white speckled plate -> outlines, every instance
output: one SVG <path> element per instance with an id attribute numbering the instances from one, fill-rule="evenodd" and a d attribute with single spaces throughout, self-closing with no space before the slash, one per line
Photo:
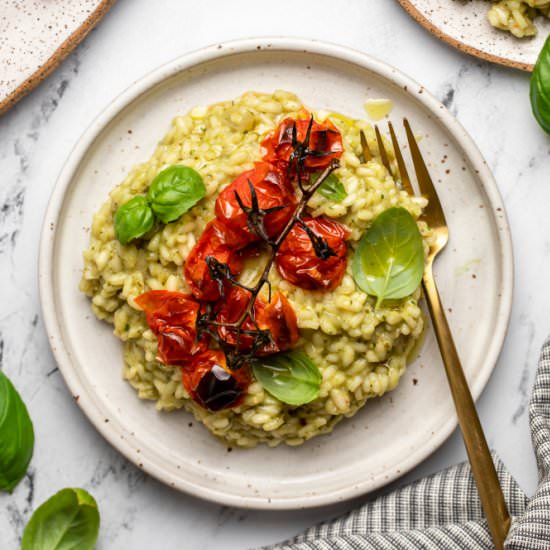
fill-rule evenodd
<path id="1" fill-rule="evenodd" d="M 528 71 L 532 70 L 546 38 L 550 32 L 550 20 L 544 17 L 538 17 L 535 22 L 538 32 L 535 37 L 519 39 L 507 32 L 501 31 L 492 27 L 487 19 L 487 13 L 491 3 L 486 0 L 398 0 L 409 14 L 434 35 L 449 44 L 467 53 L 486 60 L 508 66 Z"/>
<path id="2" fill-rule="evenodd" d="M 58 365 L 75 400 L 99 431 L 132 462 L 172 487 L 218 502 L 245 507 L 281 509 L 316 506 L 336 502 L 379 488 L 414 467 L 443 443 L 457 423 L 437 346 L 430 329 L 420 352 L 395 391 L 370 403 L 354 417 L 343 421 L 330 436 L 319 437 L 299 447 L 235 449 L 231 453 L 185 412 L 158 413 L 151 402 L 140 401 L 131 387 L 121 379 L 122 359 L 120 342 L 111 334 L 111 327 L 94 319 L 88 299 L 77 290 L 82 266 L 81 252 L 88 244 L 90 220 L 111 189 L 120 182 L 133 164 L 146 160 L 169 127 L 171 119 L 198 104 L 208 104 L 239 95 L 246 90 L 269 91 L 282 87 L 295 92 L 311 107 L 331 109 L 356 117 L 364 116 L 363 102 L 370 97 L 391 99 L 395 105 L 392 117 L 396 121 L 407 115 L 417 133 L 425 135 L 422 144 L 450 223 L 451 243 L 437 263 L 436 275 L 473 394 L 478 397 L 494 368 L 507 328 L 512 294 L 512 252 L 507 222 L 494 180 L 474 143 L 450 113 L 419 85 L 392 68 L 361 53 L 329 44 L 295 39 L 252 39 L 214 46 L 177 59 L 141 79 L 111 103 L 79 140 L 61 173 L 47 211 L 41 240 L 40 285 L 44 319 Z"/>
<path id="3" fill-rule="evenodd" d="M 47 77 L 84 38 L 110 8 L 115 0 L 80 0 L 76 1 L 56 0 L 0 0 L 0 114 L 7 110 Z"/>

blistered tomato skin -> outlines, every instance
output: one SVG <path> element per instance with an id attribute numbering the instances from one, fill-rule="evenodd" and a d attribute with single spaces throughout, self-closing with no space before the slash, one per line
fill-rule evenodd
<path id="1" fill-rule="evenodd" d="M 333 159 L 339 159 L 343 152 L 342 136 L 338 130 L 329 119 L 321 123 L 314 120 L 312 124 L 308 149 L 319 154 L 309 156 L 305 159 L 304 168 L 312 172 L 321 171 L 330 165 Z M 306 118 L 295 119 L 291 118 L 284 119 L 276 129 L 268 134 L 261 144 L 264 152 L 263 160 L 284 166 L 289 162 L 293 151 L 292 138 L 294 122 L 296 126 L 296 137 L 299 142 L 304 142 L 311 119 L 309 113 L 305 113 Z"/>
<path id="2" fill-rule="evenodd" d="M 283 294 L 277 292 L 271 298 L 271 302 L 267 302 L 260 297 L 256 299 L 253 308 L 253 313 L 256 325 L 248 315 L 242 326 L 242 330 L 249 331 L 260 329 L 268 330 L 271 335 L 271 341 L 262 346 L 256 350 L 256 355 L 266 355 L 286 350 L 292 347 L 298 340 L 299 334 L 296 315 L 291 305 Z M 238 321 L 245 311 L 250 299 L 250 292 L 238 287 L 234 287 L 229 290 L 216 320 L 220 323 L 234 323 Z M 219 337 L 232 346 L 237 346 L 237 341 L 235 331 L 223 326 L 218 326 Z M 239 351 L 249 351 L 253 343 L 253 337 L 242 333 L 239 339 Z"/>
<path id="3" fill-rule="evenodd" d="M 309 290 L 332 290 L 339 285 L 345 273 L 347 264 L 347 248 L 345 240 L 348 235 L 348 230 L 342 225 L 334 221 L 322 217 L 316 218 L 309 218 L 305 217 L 304 221 L 308 228 L 324 240 L 335 254 L 323 260 L 317 256 L 310 238 L 304 228 L 298 224 L 293 227 L 283 242 L 277 254 L 275 261 L 278 271 L 282 277 L 297 286 Z"/>
<path id="4" fill-rule="evenodd" d="M 242 368 L 233 372 L 227 368 L 225 354 L 218 350 L 208 350 L 194 358 L 192 362 L 182 368 L 182 381 L 185 388 L 193 400 L 203 407 L 211 411 L 216 411 L 237 406 L 241 403 L 250 382 L 249 369 Z"/>
<path id="5" fill-rule="evenodd" d="M 197 341 L 196 326 L 196 319 L 201 306 L 191 295 L 178 292 L 162 291 L 149 291 L 137 297 L 134 302 L 145 312 L 148 325 L 157 338 L 158 344 L 157 358 L 161 363 L 171 365 L 180 365 L 188 361 L 190 357 L 207 349 L 209 340 L 204 337 Z"/>
<path id="6" fill-rule="evenodd" d="M 220 298 L 220 290 L 217 282 L 212 279 L 206 260 L 208 256 L 214 257 L 217 261 L 228 265 L 233 274 L 237 274 L 241 271 L 243 264 L 243 257 L 239 252 L 249 244 L 249 239 L 237 233 L 216 218 L 208 224 L 203 233 L 191 251 L 185 262 L 184 269 L 184 276 L 191 289 L 193 295 L 196 299 L 204 301 L 214 301 Z"/>
<path id="7" fill-rule="evenodd" d="M 296 206 L 297 200 L 292 188 L 287 180 L 286 174 L 269 163 L 263 162 L 258 162 L 253 169 L 245 172 L 240 175 L 219 194 L 216 201 L 215 212 L 218 219 L 236 231 L 241 232 L 248 237 L 250 243 L 259 240 L 259 236 L 248 227 L 246 214 L 239 204 L 236 196 L 237 194 L 245 207 L 252 207 L 252 192 L 249 185 L 254 189 L 258 203 L 258 207 L 263 210 L 279 209 L 265 215 L 264 222 L 267 235 L 272 238 L 282 231 L 290 219 Z"/>
<path id="8" fill-rule="evenodd" d="M 250 381 L 250 377 L 247 367 L 232 372 L 228 369 L 223 351 L 208 349 L 208 341 L 205 337 L 197 341 L 196 321 L 200 305 L 192 296 L 178 292 L 162 291 L 149 291 L 137 297 L 135 303 L 145 311 L 147 321 L 151 329 L 157 336 L 158 347 L 157 360 L 164 364 L 182 367 L 182 381 L 191 398 L 205 408 L 214 411 L 236 406 L 241 400 Z"/>
<path id="9" fill-rule="evenodd" d="M 299 338 L 299 332 L 296 315 L 291 305 L 282 293 L 278 292 L 272 296 L 271 302 L 266 303 L 260 316 L 258 316 L 257 321 L 260 328 L 269 330 L 272 338 L 272 343 L 263 347 L 258 351 L 258 355 L 266 355 L 287 350 L 293 347 L 297 342 Z"/>
<path id="10" fill-rule="evenodd" d="M 249 302 L 251 294 L 248 290 L 235 286 L 228 288 L 223 301 L 220 306 L 216 321 L 221 324 L 236 323 L 244 313 Z M 230 328 L 221 325 L 217 327 L 220 339 L 233 346 L 237 346 L 237 341 L 236 332 Z M 251 349 L 253 342 L 253 337 L 245 334 L 240 334 L 238 351 L 247 351 Z M 242 326 L 242 330 L 247 331 L 255 330 L 256 328 L 250 316 L 247 316 Z M 263 303 L 259 297 L 255 302 L 253 308 L 255 318 L 259 311 L 263 309 Z"/>

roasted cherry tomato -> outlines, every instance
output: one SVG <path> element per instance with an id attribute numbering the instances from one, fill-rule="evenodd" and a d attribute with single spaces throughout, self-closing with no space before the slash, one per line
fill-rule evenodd
<path id="1" fill-rule="evenodd" d="M 282 293 L 278 292 L 272 296 L 271 302 L 265 304 L 265 307 L 258 317 L 257 321 L 260 328 L 269 330 L 273 340 L 271 344 L 261 348 L 257 353 L 264 355 L 275 353 L 289 349 L 295 345 L 299 338 L 299 333 L 296 315 L 291 305 Z"/>
<path id="2" fill-rule="evenodd" d="M 273 238 L 283 230 L 293 213 L 297 200 L 294 192 L 287 179 L 286 174 L 267 162 L 258 162 L 253 169 L 245 172 L 240 175 L 218 195 L 215 208 L 217 218 L 233 229 L 242 232 L 249 237 L 250 241 L 259 240 L 258 234 L 249 228 L 247 214 L 239 204 L 237 194 L 244 206 L 250 208 L 252 204 L 252 193 L 250 185 L 254 188 L 258 209 L 268 212 L 263 219 L 265 230 L 268 237 Z M 270 208 L 275 210 L 269 212 Z"/>
<path id="3" fill-rule="evenodd" d="M 178 292 L 162 291 L 149 291 L 138 296 L 135 300 L 136 304 L 145 312 L 148 325 L 157 337 L 158 343 L 158 352 L 157 359 L 162 363 L 172 365 L 180 365 L 188 361 L 192 355 L 206 351 L 209 341 L 204 337 L 197 341 L 196 334 L 196 320 L 200 305 L 191 295 Z"/>
<path id="4" fill-rule="evenodd" d="M 310 237 L 302 225 L 296 223 L 283 242 L 277 254 L 275 262 L 281 276 L 295 285 L 305 289 L 314 290 L 332 290 L 340 284 L 346 269 L 347 262 L 345 238 L 349 235 L 347 230 L 343 225 L 319 216 L 318 218 L 304 218 L 305 224 L 315 235 L 323 240 L 333 253 L 323 258 L 318 257 Z"/>
<path id="5" fill-rule="evenodd" d="M 251 293 L 247 290 L 236 286 L 231 286 L 226 292 L 216 319 L 220 323 L 235 323 L 240 319 L 246 308 L 250 300 Z M 226 342 L 234 346 L 237 346 L 237 335 L 236 331 L 224 326 L 219 326 L 218 329 L 219 336 Z M 241 332 L 239 340 L 239 351 L 246 351 L 250 349 L 253 343 L 253 337 L 242 333 Z M 241 327 L 243 331 L 252 330 L 257 329 L 249 315 L 245 320 Z M 257 318 L 258 313 L 264 310 L 264 306 L 263 301 L 258 297 L 254 304 L 254 317 Z"/>
<path id="6" fill-rule="evenodd" d="M 215 301 L 221 296 L 218 282 L 212 279 L 209 268 L 206 262 L 206 257 L 211 256 L 219 262 L 227 265 L 233 274 L 239 273 L 243 264 L 243 258 L 239 251 L 250 242 L 242 234 L 238 234 L 219 220 L 213 219 L 207 226 L 185 261 L 184 270 L 185 278 L 189 285 L 195 298 L 205 301 Z"/>
<path id="7" fill-rule="evenodd" d="M 242 331 L 268 330 L 271 335 L 271 339 L 260 346 L 256 351 L 256 355 L 265 355 L 289 349 L 297 342 L 299 335 L 295 312 L 285 296 L 278 292 L 272 296 L 271 302 L 266 303 L 261 297 L 257 297 L 253 307 L 253 313 L 256 325 L 248 315 L 242 326 Z M 239 287 L 232 287 L 227 294 L 217 317 L 217 321 L 221 323 L 233 323 L 238 321 L 244 312 L 250 300 L 250 292 Z M 218 326 L 219 336 L 225 341 L 233 346 L 237 345 L 237 332 L 225 326 Z M 239 351 L 249 351 L 254 343 L 253 336 L 241 333 L 239 339 Z"/>
<path id="8" fill-rule="evenodd" d="M 320 171 L 327 167 L 333 159 L 337 159 L 341 157 L 343 150 L 342 136 L 336 127 L 328 119 L 321 123 L 314 120 L 312 124 L 308 149 L 313 152 L 304 160 L 304 167 L 311 172 Z M 294 149 L 292 144 L 293 127 L 296 123 L 296 137 L 299 142 L 303 142 L 306 137 L 308 127 L 310 123 L 310 116 L 307 112 L 307 118 L 301 118 L 297 119 L 289 118 L 284 119 L 275 130 L 267 134 L 261 144 L 264 149 L 264 160 L 277 164 L 284 164 L 289 162 L 291 154 Z"/>
<path id="9" fill-rule="evenodd" d="M 245 366 L 235 371 L 231 371 L 227 368 L 225 354 L 219 350 L 208 350 L 196 356 L 186 365 L 182 369 L 182 381 L 185 388 L 193 400 L 206 409 L 214 411 L 237 406 L 241 401 L 250 382 L 250 375 L 249 368 Z"/>

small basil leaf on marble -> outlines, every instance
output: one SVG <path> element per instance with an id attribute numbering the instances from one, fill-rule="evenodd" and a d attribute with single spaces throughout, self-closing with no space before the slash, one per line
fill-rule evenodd
<path id="1" fill-rule="evenodd" d="M 340 202 L 347 197 L 347 193 L 342 183 L 334 173 L 331 173 L 323 182 L 317 190 L 320 194 L 326 198 L 335 202 Z M 320 173 L 312 174 L 311 183 L 314 183 L 320 177 Z"/>
<path id="2" fill-rule="evenodd" d="M 550 134 L 550 35 L 546 41 L 540 53 L 531 77 L 530 84 L 530 98 L 533 113 L 537 121 L 544 131 Z"/>
<path id="3" fill-rule="evenodd" d="M 290 351 L 260 358 L 254 361 L 253 366 L 254 375 L 267 392 L 283 402 L 295 406 L 299 406 L 310 402 L 318 397 L 322 380 L 322 376 L 318 368 L 305 353 L 298 351 Z"/>
<path id="4" fill-rule="evenodd" d="M 163 223 L 168 223 L 176 220 L 201 200 L 206 195 L 206 189 L 202 178 L 199 173 L 192 168 L 180 165 L 173 165 L 160 172 L 154 179 L 149 188 L 148 195 L 148 199 L 155 214 Z"/>
<path id="5" fill-rule="evenodd" d="M 43 503 L 33 514 L 23 533 L 21 550 L 93 550 L 99 533 L 100 517 L 96 501 L 88 492 L 79 488 L 67 488 L 61 490 Z"/>
<path id="6" fill-rule="evenodd" d="M 33 425 L 26 407 L 19 394 L 11 382 L 4 374 L 0 371 L 0 490 L 11 492 L 24 476 L 33 454 L 34 442 L 34 434 Z"/>
<path id="7" fill-rule="evenodd" d="M 114 222 L 116 238 L 124 245 L 131 241 L 144 235 L 152 229 L 155 220 L 153 212 L 147 201 L 146 197 L 140 195 L 133 198 L 119 207 L 115 213 Z"/>
<path id="8" fill-rule="evenodd" d="M 398 207 L 388 209 L 381 213 L 363 235 L 354 254 L 352 265 L 352 271 L 355 282 L 364 292 L 377 298 L 376 308 L 386 299 L 400 299 L 410 295 L 417 289 L 421 282 L 424 271 L 424 252 L 422 238 L 415 220 L 406 209 Z"/>

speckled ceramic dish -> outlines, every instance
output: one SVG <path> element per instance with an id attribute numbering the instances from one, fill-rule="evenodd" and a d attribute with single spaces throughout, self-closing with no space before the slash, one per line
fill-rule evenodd
<path id="1" fill-rule="evenodd" d="M 467 53 L 492 62 L 528 71 L 532 70 L 537 58 L 546 38 L 550 32 L 550 20 L 543 17 L 537 18 L 536 25 L 538 32 L 535 37 L 519 39 L 507 32 L 501 31 L 491 26 L 486 15 L 491 4 L 485 0 L 398 0 L 404 9 L 416 20 L 430 32 L 445 42 Z"/>
<path id="2" fill-rule="evenodd" d="M 394 69 L 359 52 L 321 43 L 292 39 L 253 39 L 214 46 L 183 57 L 150 73 L 112 102 L 80 139 L 60 175 L 45 218 L 41 245 L 40 284 L 44 318 L 54 354 L 74 399 L 105 438 L 140 468 L 173 487 L 217 502 L 246 507 L 275 509 L 309 507 L 336 502 L 379 488 L 417 465 L 443 442 L 457 424 L 436 341 L 429 329 L 418 358 L 411 364 L 397 389 L 383 398 L 372 400 L 353 418 L 344 420 L 331 435 L 320 437 L 301 446 L 229 451 L 186 413 L 156 413 L 153 404 L 136 399 L 135 392 L 121 377 L 121 343 L 111 335 L 111 328 L 93 317 L 86 297 L 78 289 L 82 265 L 81 253 L 88 244 L 88 223 L 109 192 L 123 178 L 131 166 L 148 158 L 174 117 L 197 105 L 205 105 L 240 95 L 246 90 L 269 91 L 279 88 L 292 90 L 311 108 L 328 108 L 355 117 L 364 117 L 363 103 L 369 98 L 390 98 L 395 106 L 391 116 L 395 122 L 407 115 L 417 133 L 423 134 L 422 147 L 440 191 L 451 231 L 451 243 L 436 264 L 437 279 L 473 394 L 478 397 L 494 368 L 506 331 L 512 296 L 512 254 L 508 226 L 496 185 L 476 146 L 455 119 L 423 88 Z"/>
<path id="3" fill-rule="evenodd" d="M 84 38 L 106 13 L 115 0 L 80 0 L 76 2 L 61 0 L 38 1 L 34 0 L 0 0 L 0 114 L 6 111 L 47 77 Z"/>

